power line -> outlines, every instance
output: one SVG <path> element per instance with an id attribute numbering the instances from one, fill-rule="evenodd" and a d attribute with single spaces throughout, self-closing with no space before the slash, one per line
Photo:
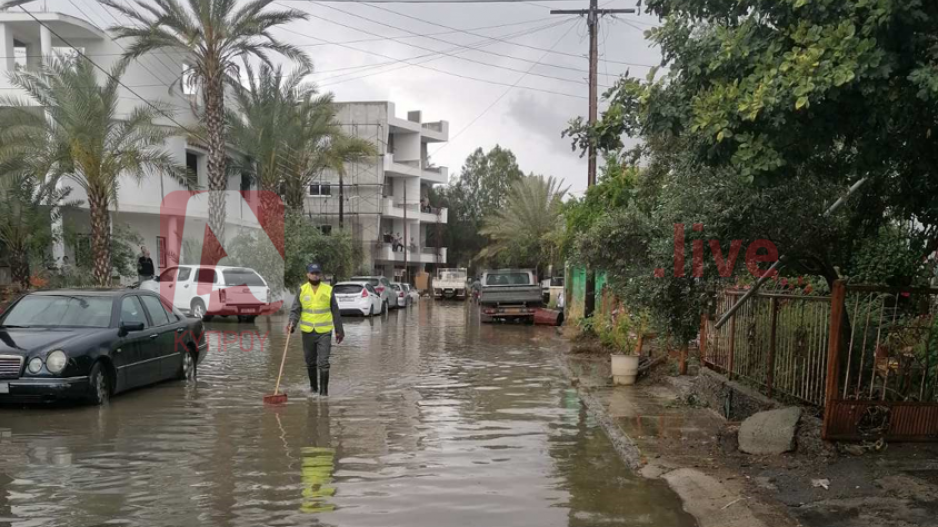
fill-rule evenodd
<path id="1" fill-rule="evenodd" d="M 452 30 L 460 33 L 487 38 L 494 38 L 474 33 L 470 30 L 465 30 L 441 24 L 383 7 L 380 7 L 371 3 L 361 2 L 365 5 L 372 8 L 381 10 L 406 18 L 421 22 L 427 24 Z M 522 47 L 539 51 L 547 51 L 553 54 L 588 60 L 588 57 L 578 54 L 559 51 L 548 50 L 545 48 L 520 43 L 510 42 L 505 42 L 511 45 Z M 650 65 L 610 60 L 606 62 L 622 65 L 637 67 L 645 67 L 650 68 L 655 67 Z M 322 3 L 330 0 L 317 1 L 309 0 L 315 3 Z M 588 70 L 577 69 L 577 71 L 588 72 Z M 558 67 L 554 65 L 544 64 L 545 66 Z M 542 8 L 547 6 L 538 6 Z"/>
<path id="2" fill-rule="evenodd" d="M 321 80 L 327 80 L 354 75 L 354 73 L 342 74 L 336 75 L 320 80 L 319 86 L 324 87 L 351 81 L 376 75 L 396 71 L 407 68 L 414 64 L 409 63 L 405 63 L 399 67 L 362 75 L 339 81 L 322 83 Z M 517 38 L 556 27 L 563 24 L 550 24 L 502 36 L 505 38 Z M 438 53 L 429 53 L 406 59 L 411 61 L 419 59 L 426 58 L 428 60 L 422 60 L 417 64 L 424 64 L 444 58 L 446 56 Z M 451 48 L 446 51 L 454 51 L 457 53 L 466 53 L 470 48 L 483 47 L 492 45 L 492 42 L 478 41 L 467 45 L 470 47 L 462 49 L 458 46 Z M 382 68 L 388 65 L 396 64 L 400 64 L 402 61 L 395 60 L 376 64 L 374 69 Z"/>
<path id="3" fill-rule="evenodd" d="M 479 120 L 512 90 L 516 86 L 520 83 L 527 74 L 523 74 L 517 79 L 513 85 L 508 88 L 478 115 L 471 121 L 454 135 L 450 137 L 447 143 L 434 151 L 433 155 L 437 154 L 451 144 L 474 124 Z M 556 47 L 577 25 L 572 25 L 554 44 L 551 48 Z M 542 55 L 539 60 L 543 60 L 548 54 L 547 50 Z M 530 67 L 535 67 L 536 64 Z"/>
<path id="4" fill-rule="evenodd" d="M 444 52 L 410 43 L 402 42 L 402 44 L 419 49 L 436 53 L 441 53 L 457 59 L 485 66 L 521 73 L 528 73 L 532 75 L 558 81 L 582 85 L 585 81 L 547 75 L 523 70 L 507 66 L 503 66 L 456 55 L 451 53 Z M 312 17 L 343 27 L 364 33 L 376 36 L 381 35 L 360 28 L 339 22 L 312 13 L 306 12 Z M 413 34 L 416 34 L 404 29 L 356 15 L 340 9 L 322 5 L 326 7 L 370 22 Z M 503 57 L 528 62 L 530 60 L 484 51 L 479 52 L 494 54 Z M 434 40 L 438 40 L 447 44 L 452 44 L 443 40 L 434 38 Z"/>
<path id="5" fill-rule="evenodd" d="M 396 62 L 403 63 L 432 71 L 459 78 L 496 85 L 505 86 L 513 86 L 507 83 L 460 74 L 421 64 L 407 62 L 415 59 L 400 59 L 387 55 L 342 44 L 335 43 L 352 50 L 385 58 Z M 576 98 L 586 98 L 582 96 L 563 92 L 525 86 L 519 86 L 519 88 L 534 91 Z M 286 31 L 319 41 L 328 42 L 320 38 L 286 29 L 287 28 L 280 28 Z M 432 55 L 438 54 L 434 49 Z"/>

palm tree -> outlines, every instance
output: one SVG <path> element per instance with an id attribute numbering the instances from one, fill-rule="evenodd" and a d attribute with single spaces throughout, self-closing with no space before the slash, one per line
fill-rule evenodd
<path id="1" fill-rule="evenodd" d="M 122 176 L 126 175 L 138 182 L 152 172 L 164 172 L 187 186 L 192 186 L 191 177 L 164 148 L 167 139 L 182 132 L 177 129 L 156 124 L 158 118 L 169 114 L 169 110 L 156 103 L 137 107 L 126 114 L 118 114 L 120 79 L 129 62 L 121 59 L 110 71 L 104 85 L 98 85 L 95 65 L 88 59 L 78 56 L 70 58 L 59 55 L 38 71 L 19 71 L 9 76 L 13 85 L 25 91 L 32 100 L 5 97 L 1 99 L 3 128 L 0 152 L 0 163 L 14 162 L 18 159 L 28 161 L 34 175 L 46 171 L 50 177 L 66 177 L 85 190 L 90 208 L 92 253 L 94 257 L 93 276 L 98 285 L 106 285 L 110 278 L 111 264 L 109 206 L 115 205 Z"/>
<path id="2" fill-rule="evenodd" d="M 246 155 L 245 171 L 257 181 L 259 189 L 284 194 L 288 208 L 295 210 L 302 210 L 307 185 L 318 178 L 324 170 L 330 169 L 338 173 L 341 184 L 345 174 L 345 164 L 375 155 L 376 150 L 373 144 L 365 140 L 345 134 L 336 121 L 336 110 L 332 94 L 319 94 L 315 85 L 301 82 L 311 71 L 303 67 L 290 74 L 284 74 L 282 68 L 263 65 L 256 73 L 251 67 L 245 66 L 247 84 L 235 90 L 238 109 L 227 113 L 231 142 Z"/>
<path id="3" fill-rule="evenodd" d="M 156 50 L 174 50 L 186 55 L 187 72 L 180 79 L 180 83 L 201 91 L 203 116 L 207 139 L 209 196 L 209 223 L 217 239 L 224 240 L 226 212 L 224 192 L 227 186 L 225 122 L 225 83 L 237 85 L 238 60 L 254 56 L 269 65 L 269 52 L 275 52 L 297 61 L 303 67 L 311 67 L 309 59 L 298 47 L 277 40 L 269 31 L 276 26 L 309 18 L 304 12 L 292 9 L 277 11 L 265 10 L 275 0 L 252 0 L 236 9 L 237 0 L 188 0 L 187 8 L 178 0 L 136 0 L 137 8 L 125 6 L 116 0 L 98 0 L 104 5 L 120 12 L 131 19 L 132 25 L 111 27 L 117 38 L 134 39 L 126 51 L 126 57 L 135 58 Z"/>
<path id="4" fill-rule="evenodd" d="M 559 182 L 552 177 L 547 178 L 532 175 L 521 178 L 512 185 L 505 206 L 486 218 L 480 233 L 488 237 L 491 243 L 478 254 L 480 259 L 500 259 L 512 266 L 527 266 L 539 268 L 556 254 L 557 230 L 562 226 L 562 200 L 568 189 L 559 188 Z"/>

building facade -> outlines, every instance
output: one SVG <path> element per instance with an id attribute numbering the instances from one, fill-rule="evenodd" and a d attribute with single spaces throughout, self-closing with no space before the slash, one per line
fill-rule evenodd
<path id="1" fill-rule="evenodd" d="M 60 13 L 33 13 L 35 19 L 25 12 L 0 12 L 0 94 L 28 101 L 28 95 L 11 84 L 7 73 L 21 69 L 37 69 L 54 54 L 69 54 L 79 50 L 103 69 L 109 71 L 121 57 L 128 43 L 116 41 L 105 31 L 85 20 Z M 153 173 L 139 181 L 128 176 L 120 180 L 116 199 L 111 204 L 111 226 L 125 226 L 143 240 L 159 270 L 169 267 L 183 255 L 167 254 L 168 236 L 179 236 L 193 252 L 200 249 L 208 216 L 208 194 L 195 195 L 181 207 L 163 208 L 164 198 L 175 191 L 186 190 L 178 182 L 163 174 Z M 121 88 L 118 118 L 130 114 L 134 108 L 158 100 L 173 110 L 168 117 L 161 119 L 161 124 L 190 126 L 196 122 L 192 104 L 196 95 L 169 88 L 184 73 L 183 55 L 160 51 L 131 62 L 121 80 L 126 87 Z M 52 248 L 52 255 L 58 265 L 66 255 L 73 265 L 89 257 L 90 247 L 88 236 L 90 229 L 87 195 L 79 185 L 66 179 L 60 184 L 72 187 L 69 200 L 80 200 L 77 209 L 67 211 L 57 228 L 66 236 Z M 259 224 L 248 203 L 237 191 L 253 189 L 249 180 L 240 176 L 231 176 L 229 180 L 227 196 L 227 216 L 226 239 L 230 240 L 244 229 L 259 229 Z M 167 140 L 165 150 L 181 165 L 185 165 L 196 173 L 200 189 L 207 188 L 207 150 L 181 135 Z M 161 229 L 161 217 L 168 216 L 170 229 Z M 99 72 L 99 82 L 103 84 L 107 79 L 105 72 Z M 121 281 L 128 282 L 134 279 L 125 277 Z"/>
<path id="2" fill-rule="evenodd" d="M 444 265 L 447 260 L 447 248 L 440 246 L 442 227 L 448 222 L 448 211 L 429 201 L 429 191 L 432 186 L 448 183 L 448 169 L 431 164 L 428 152 L 430 145 L 446 143 L 450 134 L 448 121 L 423 122 L 421 111 L 410 111 L 405 118 L 397 117 L 393 101 L 338 103 L 337 120 L 347 133 L 370 141 L 378 152 L 374 158 L 347 165 L 343 175 L 332 172 L 325 172 L 319 181 L 310 182 L 307 200 L 307 213 L 311 222 L 326 232 L 339 228 L 348 228 L 357 244 L 361 244 L 363 259 L 362 273 L 383 275 L 391 278 L 412 280 L 417 273 Z"/>

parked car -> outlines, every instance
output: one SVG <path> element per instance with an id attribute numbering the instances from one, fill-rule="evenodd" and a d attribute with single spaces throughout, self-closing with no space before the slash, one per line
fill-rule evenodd
<path id="1" fill-rule="evenodd" d="M 338 282 L 333 288 L 333 292 L 336 298 L 341 314 L 353 314 L 365 316 L 372 316 L 383 313 L 384 308 L 384 304 L 381 297 L 370 283 L 357 281 Z"/>
<path id="2" fill-rule="evenodd" d="M 207 351 L 207 342 L 203 337 L 202 321 L 185 315 L 172 307 L 158 295 L 148 291 L 125 289 L 121 290 L 56 290 L 30 293 L 16 300 L 0 317 L 0 402 L 41 402 L 57 400 L 80 400 L 102 405 L 114 394 L 169 379 L 196 380 L 198 366 Z"/>
<path id="3" fill-rule="evenodd" d="M 433 281 L 433 291 L 435 299 L 452 299 L 465 300 L 467 288 L 467 269 L 463 268 L 447 269 L 439 269 L 436 276 Z"/>
<path id="4" fill-rule="evenodd" d="M 396 299 L 398 308 L 405 308 L 411 305 L 412 301 L 406 289 L 403 284 L 396 282 L 391 283 L 392 294 Z"/>
<path id="5" fill-rule="evenodd" d="M 481 313 L 480 317 L 482 322 L 490 322 L 494 320 L 515 320 L 522 319 L 533 322 L 535 311 L 543 305 L 542 290 L 541 285 L 537 282 L 534 272 L 529 269 L 501 269 L 485 271 L 482 278 L 481 294 L 479 300 L 481 307 Z"/>
<path id="6" fill-rule="evenodd" d="M 385 306 L 382 311 L 386 311 L 397 307 L 395 303 L 391 301 L 390 280 L 383 276 L 356 276 L 350 278 L 350 281 L 359 282 L 367 282 L 371 284 L 380 295 Z"/>
<path id="7" fill-rule="evenodd" d="M 181 265 L 167 269 L 152 281 L 147 281 L 140 284 L 140 289 L 156 292 L 168 299 L 175 308 L 193 315 L 209 322 L 215 316 L 237 315 L 240 322 L 253 322 L 256 317 L 271 310 L 271 294 L 267 283 L 257 272 L 250 268 L 218 266 Z"/>
<path id="8" fill-rule="evenodd" d="M 403 286 L 405 287 L 407 294 L 411 300 L 411 305 L 415 304 L 415 303 L 419 302 L 420 295 L 416 288 L 412 285 L 408 283 L 404 283 Z"/>

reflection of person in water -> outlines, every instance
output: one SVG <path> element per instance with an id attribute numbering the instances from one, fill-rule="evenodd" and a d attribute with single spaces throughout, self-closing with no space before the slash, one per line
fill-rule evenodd
<path id="1" fill-rule="evenodd" d="M 334 511 L 335 506 L 329 502 L 328 498 L 334 495 L 336 490 L 331 484 L 335 463 L 335 451 L 331 446 L 330 419 L 328 403 L 309 405 L 307 425 L 308 431 L 306 442 L 312 446 L 302 448 L 302 472 L 301 477 L 304 487 L 302 492 L 303 500 L 300 510 L 305 513 L 317 513 Z"/>

